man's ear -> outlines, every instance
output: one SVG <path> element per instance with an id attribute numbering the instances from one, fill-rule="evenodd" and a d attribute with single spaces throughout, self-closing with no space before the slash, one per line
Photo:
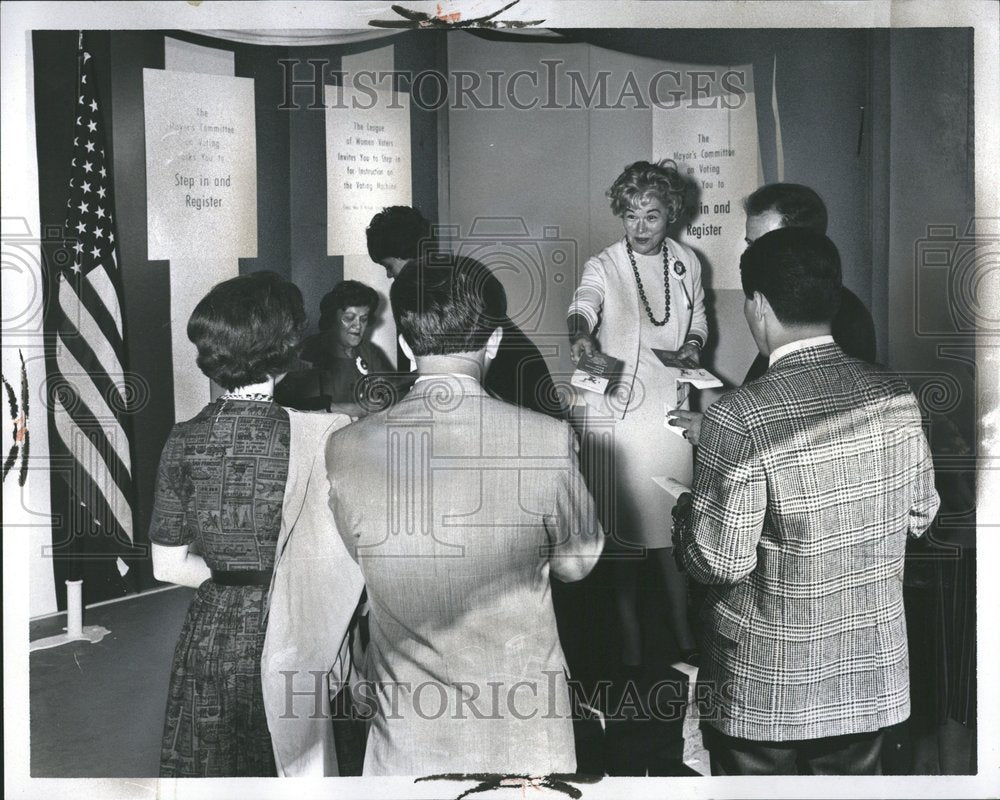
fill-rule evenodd
<path id="1" fill-rule="evenodd" d="M 767 316 L 774 316 L 769 302 L 765 296 L 759 291 L 755 291 L 753 299 L 754 303 L 754 311 L 758 320 L 762 320 Z"/>
<path id="2" fill-rule="evenodd" d="M 417 369 L 416 359 L 411 348 L 404 338 L 402 334 L 398 334 L 398 343 L 402 351 L 410 362 L 410 371 L 416 371 Z"/>
<path id="3" fill-rule="evenodd" d="M 502 339 L 503 333 L 502 327 L 497 326 L 491 334 L 486 345 L 486 355 L 488 359 L 493 359 L 496 355 Z"/>
<path id="4" fill-rule="evenodd" d="M 377 263 L 387 270 L 388 276 L 390 279 L 394 279 L 401 272 L 407 261 L 408 260 L 397 257 L 390 256 L 383 259 Z"/>

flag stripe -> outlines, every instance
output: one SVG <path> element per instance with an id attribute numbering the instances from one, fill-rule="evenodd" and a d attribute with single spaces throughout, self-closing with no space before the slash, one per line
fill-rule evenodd
<path id="1" fill-rule="evenodd" d="M 113 286 L 109 285 L 106 271 L 101 267 L 89 273 L 79 287 L 79 301 L 85 306 L 100 328 L 102 334 L 115 354 L 123 351 L 123 342 L 121 336 L 121 318 Z"/>
<path id="2" fill-rule="evenodd" d="M 118 419 L 125 403 L 120 394 L 118 385 L 105 370 L 90 345 L 68 319 L 64 317 L 56 329 L 61 347 L 57 347 L 57 353 L 62 350 L 67 350 L 72 354 L 80 366 L 89 365 L 83 370 L 88 373 L 104 399 L 104 403 L 108 406 L 108 412 Z"/>
<path id="3" fill-rule="evenodd" d="M 68 323 L 76 328 L 81 343 L 85 343 L 91 350 L 95 359 L 109 379 L 113 382 L 119 397 L 114 400 L 116 409 L 125 409 L 124 399 L 126 390 L 122 367 L 118 356 L 118 352 L 104 335 L 105 331 L 94 318 L 87 306 L 82 302 L 68 281 L 61 281 L 59 295 L 59 302 Z M 95 298 L 99 308 L 106 311 L 102 303 Z"/>
<path id="4" fill-rule="evenodd" d="M 98 437 L 101 445 L 98 449 L 112 478 L 118 485 L 124 495 L 130 496 L 132 489 L 132 482 L 128 465 L 121 461 L 119 455 L 119 449 L 114 447 L 99 420 L 79 397 L 68 407 L 61 396 L 57 395 L 53 402 L 58 404 L 63 414 L 67 414 L 74 425 L 82 431 Z"/>
<path id="5" fill-rule="evenodd" d="M 70 484 L 91 515 L 106 529 L 113 521 L 127 537 L 129 542 L 133 542 L 132 517 L 130 505 L 106 466 L 100 450 L 76 424 L 58 401 L 53 408 L 56 428 L 67 450 L 74 454 L 74 466 L 78 467 Z M 104 515 L 98 512 L 102 504 L 108 510 Z"/>
<path id="6" fill-rule="evenodd" d="M 77 544 L 73 549 L 77 550 L 77 557 L 83 559 L 101 559 L 109 555 L 128 556 L 133 554 L 132 543 L 128 531 L 122 528 L 90 474 L 83 469 L 77 468 L 72 478 L 66 482 L 72 501 L 67 511 L 65 524 L 69 532 L 74 536 L 79 536 L 84 543 L 95 539 L 95 534 L 102 533 L 104 538 L 96 550 L 86 545 Z M 116 541 L 120 546 L 112 549 L 110 545 Z"/>
<path id="7" fill-rule="evenodd" d="M 97 382 L 106 382 L 106 387 L 114 385 L 101 380 L 101 375 L 92 371 L 86 371 L 75 358 L 69 347 L 58 348 L 56 358 L 64 383 L 71 385 L 77 394 L 96 419 L 112 444 L 120 461 L 125 465 L 126 469 L 131 470 L 131 463 L 128 439 L 115 414 L 109 406 Z"/>
<path id="8" fill-rule="evenodd" d="M 90 271 L 87 276 L 89 282 L 95 293 L 106 307 L 108 313 L 113 319 L 116 330 L 121 338 L 122 328 L 122 320 L 119 294 L 114 282 L 107 269 Z M 113 249 L 108 258 L 112 272 L 117 270 L 117 259 Z"/>

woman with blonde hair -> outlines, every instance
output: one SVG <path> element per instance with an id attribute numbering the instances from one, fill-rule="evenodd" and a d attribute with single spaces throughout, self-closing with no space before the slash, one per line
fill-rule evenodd
<path id="1" fill-rule="evenodd" d="M 642 662 L 642 639 L 638 606 L 639 556 L 648 550 L 666 587 L 669 626 L 683 660 L 697 660 L 696 645 L 687 617 L 685 580 L 676 567 L 670 545 L 670 497 L 651 478 L 666 475 L 690 486 L 692 475 L 692 448 L 684 438 L 664 427 L 665 409 L 677 406 L 676 385 L 652 348 L 674 351 L 678 362 L 697 367 L 708 334 L 699 260 L 692 250 L 667 236 L 684 209 L 685 184 L 672 161 L 638 161 L 626 167 L 607 192 L 613 213 L 622 220 L 624 236 L 587 261 L 567 314 L 573 362 L 599 351 L 625 362 L 618 392 L 605 396 L 586 392 L 588 407 L 584 430 L 584 458 L 609 537 L 607 550 L 614 559 L 616 605 L 621 632 L 621 664 L 626 675 L 637 674 Z"/>

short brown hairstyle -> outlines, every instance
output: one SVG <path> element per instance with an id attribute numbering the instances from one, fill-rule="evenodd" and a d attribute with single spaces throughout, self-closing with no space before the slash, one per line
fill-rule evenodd
<path id="1" fill-rule="evenodd" d="M 420 257 L 423 249 L 432 246 L 433 242 L 431 223 L 415 208 L 408 206 L 389 206 L 373 216 L 366 230 L 366 239 L 369 256 L 373 262 L 380 263 L 387 258 L 399 258 L 405 260 Z"/>
<path id="2" fill-rule="evenodd" d="M 390 290 L 391 305 L 397 328 L 411 348 L 415 356 L 440 355 L 475 352 L 485 346 L 491 334 L 506 321 L 506 296 L 503 286 L 487 267 L 473 259 L 440 254 L 430 258 L 408 263 L 396 278 Z"/>
<path id="3" fill-rule="evenodd" d="M 275 272 L 261 271 L 227 280 L 214 286 L 195 308 L 188 322 L 187 336 L 198 348 L 197 364 L 206 376 L 227 389 L 263 382 L 268 377 L 286 372 L 294 362 L 296 348 L 301 338 L 305 320 L 302 294 L 296 286 Z"/>
<path id="4" fill-rule="evenodd" d="M 792 183 L 772 183 L 758 188 L 744 200 L 744 209 L 747 216 L 756 216 L 772 210 L 781 217 L 781 227 L 805 227 L 825 236 L 829 217 L 824 202 L 814 190 L 804 185 Z"/>
<path id="5" fill-rule="evenodd" d="M 375 289 L 361 282 L 353 280 L 344 280 L 335 285 L 333 289 L 322 298 L 320 305 L 320 317 L 318 325 L 320 332 L 336 327 L 339 312 L 349 307 L 366 307 L 370 316 L 374 314 L 379 304 L 379 296 Z"/>
<path id="6" fill-rule="evenodd" d="M 740 263 L 742 287 L 747 298 L 752 298 L 755 292 L 760 292 L 768 301 L 777 319 L 784 324 L 810 324 L 831 321 L 838 311 L 842 294 L 840 256 L 834 243 L 824 235 L 806 227 L 786 227 L 773 230 L 759 237 L 743 252 Z"/>

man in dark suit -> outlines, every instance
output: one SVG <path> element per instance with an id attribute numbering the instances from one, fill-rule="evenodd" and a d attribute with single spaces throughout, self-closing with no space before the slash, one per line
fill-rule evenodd
<path id="1" fill-rule="evenodd" d="M 828 222 L 827 210 L 820 196 L 812 189 L 803 185 L 791 183 L 773 183 L 758 188 L 743 201 L 746 215 L 745 240 L 748 246 L 765 233 L 784 227 L 803 227 L 825 235 Z M 871 314 L 865 305 L 853 292 L 842 286 L 839 308 L 832 322 L 832 337 L 848 355 L 873 363 L 876 358 L 876 343 L 874 325 Z M 676 411 L 672 416 L 670 423 L 685 429 L 685 439 L 698 446 L 703 414 L 692 411 Z M 761 376 L 767 369 L 768 359 L 758 353 L 744 380 L 744 384 Z"/>
<path id="2" fill-rule="evenodd" d="M 502 321 L 503 337 L 499 350 L 486 379 L 485 387 L 490 394 L 513 404 L 559 418 L 563 416 L 564 409 L 544 358 L 534 343 L 506 314 L 506 307 Z M 431 256 L 439 251 L 439 246 L 432 232 L 431 225 L 418 210 L 409 206 L 393 206 L 385 208 L 373 217 L 366 231 L 369 255 L 372 260 L 384 268 L 389 279 L 397 277 L 405 266 L 419 258 Z"/>
<path id="3" fill-rule="evenodd" d="M 331 505 L 341 537 L 363 572 L 371 604 L 370 643 L 366 654 L 372 716 L 364 766 L 364 775 L 414 775 L 444 772 L 545 774 L 576 771 L 577 765 L 566 663 L 556 628 L 550 577 L 572 582 L 588 575 L 600 556 L 605 538 L 578 466 L 576 438 L 568 424 L 490 397 L 481 385 L 502 342 L 505 300 L 500 282 L 479 263 L 448 257 L 443 264 L 411 263 L 401 270 L 390 291 L 396 325 L 417 367 L 418 381 L 400 402 L 338 431 L 326 445 Z"/>
<path id="4" fill-rule="evenodd" d="M 887 370 L 846 354 L 830 334 L 841 296 L 839 254 L 830 239 L 806 228 L 781 228 L 758 237 L 740 259 L 746 318 L 755 342 L 770 364 L 761 377 L 723 396 L 705 412 L 688 527 L 678 532 L 679 554 L 692 579 L 709 586 L 702 617 L 704 628 L 702 681 L 708 689 L 703 717 L 713 774 L 877 774 L 883 729 L 906 719 L 910 710 L 906 631 L 902 595 L 903 561 L 907 536 L 919 537 L 932 522 L 938 506 L 932 463 L 916 401 L 905 381 Z"/>

